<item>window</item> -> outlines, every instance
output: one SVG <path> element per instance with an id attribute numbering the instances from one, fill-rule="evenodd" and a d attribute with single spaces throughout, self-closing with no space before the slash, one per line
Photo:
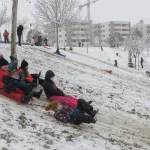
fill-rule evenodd
<path id="1" fill-rule="evenodd" d="M 130 25 L 127 24 L 122 24 L 122 26 L 126 27 Z"/>

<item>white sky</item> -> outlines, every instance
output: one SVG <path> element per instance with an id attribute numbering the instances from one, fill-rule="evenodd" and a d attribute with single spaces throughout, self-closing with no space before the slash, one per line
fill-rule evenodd
<path id="1" fill-rule="evenodd" d="M 110 21 L 128 21 L 132 22 L 133 25 L 141 20 L 145 20 L 143 21 L 147 24 L 150 24 L 150 0 L 100 0 L 100 1 L 91 5 L 91 18 L 93 19 L 94 23 Z M 27 0 L 17 0 L 19 1 L 18 6 L 18 19 L 19 19 L 23 17 L 27 17 L 29 20 L 29 24 L 33 22 L 34 22 L 34 20 L 32 16 L 32 12 L 34 12 L 35 8 L 35 4 L 36 0 L 28 0 L 32 3 L 27 2 Z M 0 9 L 4 6 L 1 4 L 5 1 L 8 7 L 9 13 L 10 14 L 11 14 L 12 4 L 11 0 L 4 0 L 0 0 Z M 83 10 L 82 13 L 83 18 L 87 17 L 86 16 L 87 9 L 86 7 L 81 10 Z M 87 0 L 80 0 L 81 4 L 83 4 L 87 2 Z"/>

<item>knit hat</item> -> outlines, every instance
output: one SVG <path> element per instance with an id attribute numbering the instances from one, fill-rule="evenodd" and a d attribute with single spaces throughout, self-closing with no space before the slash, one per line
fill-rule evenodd
<path id="1" fill-rule="evenodd" d="M 2 56 L 4 55 L 0 54 L 0 59 L 4 57 Z"/>
<path id="2" fill-rule="evenodd" d="M 9 64 L 7 60 L 3 58 L 1 58 L 0 61 L 0 67 L 4 66 Z"/>
<path id="3" fill-rule="evenodd" d="M 28 62 L 24 60 L 21 62 L 21 68 L 24 68 L 28 66 Z"/>
<path id="4" fill-rule="evenodd" d="M 51 109 L 52 110 L 55 112 L 56 111 L 59 104 L 59 102 L 57 101 L 52 101 L 54 102 L 50 102 L 50 104 L 45 107 L 46 112 L 47 111 Z"/>
<path id="5" fill-rule="evenodd" d="M 54 72 L 50 70 L 48 71 L 47 71 L 45 76 L 45 80 L 50 80 L 50 78 L 55 76 Z"/>

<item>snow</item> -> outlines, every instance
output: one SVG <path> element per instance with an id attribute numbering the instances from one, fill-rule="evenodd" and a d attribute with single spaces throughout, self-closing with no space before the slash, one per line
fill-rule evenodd
<path id="1" fill-rule="evenodd" d="M 149 127 L 150 119 L 150 103 L 149 99 L 150 91 L 149 89 L 150 85 L 150 78 L 146 76 L 145 71 L 150 69 L 150 59 L 146 51 L 143 52 L 144 64 L 144 69 L 140 69 L 140 71 L 127 67 L 128 53 L 122 48 L 116 49 L 103 47 L 105 51 L 101 52 L 100 48 L 89 48 L 89 53 L 87 54 L 86 48 L 76 48 L 72 51 L 65 51 L 61 50 L 61 53 L 68 56 L 65 58 L 54 54 L 55 48 L 51 50 L 40 47 L 23 46 L 21 47 L 17 47 L 18 58 L 20 63 L 25 58 L 29 63 L 29 69 L 30 73 L 38 73 L 41 69 L 43 79 L 47 70 L 53 70 L 55 74 L 55 83 L 66 93 L 88 101 L 92 99 L 94 108 L 101 110 L 97 115 L 97 124 L 83 124 L 79 126 L 75 126 L 70 124 L 64 124 L 59 122 L 53 118 L 53 112 L 46 112 L 43 107 L 49 103 L 46 99 L 44 93 L 39 101 L 36 99 L 27 105 L 17 103 L 5 97 L 0 96 L 0 148 L 11 150 L 44 150 L 48 149 L 55 150 L 105 150 L 150 150 L 150 125 Z M 10 51 L 10 45 L 0 44 L 0 51 L 9 61 Z M 118 62 L 118 68 L 113 67 L 115 58 Z M 109 74 L 103 71 L 107 69 L 113 71 L 113 73 Z M 115 56 L 117 51 L 120 56 Z"/>

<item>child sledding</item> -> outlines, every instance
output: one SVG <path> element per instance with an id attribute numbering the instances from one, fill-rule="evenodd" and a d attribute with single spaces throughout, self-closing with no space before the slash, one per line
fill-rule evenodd
<path id="1" fill-rule="evenodd" d="M 42 90 L 41 90 L 37 92 L 33 92 L 32 90 L 34 86 L 34 80 L 30 77 L 33 77 L 27 74 L 24 74 L 25 68 L 22 72 L 20 71 L 17 70 L 17 67 L 16 67 L 10 71 L 8 65 L 9 65 L 8 61 L 1 56 L 0 59 L 0 93 L 3 95 L 15 100 L 19 102 L 28 103 L 32 98 L 33 97 L 40 98 L 41 94 L 42 94 Z M 26 76 L 31 78 L 33 80 L 29 82 L 26 81 Z M 23 66 L 24 63 L 21 63 L 21 66 L 22 68 Z M 24 75 L 24 79 L 22 78 L 20 78 Z M 21 72 L 21 76 L 19 73 Z M 27 79 L 29 79 L 28 77 Z M 26 68 L 26 65 L 25 66 Z"/>
<path id="2" fill-rule="evenodd" d="M 33 88 L 37 87 L 38 83 L 43 87 L 46 96 L 49 101 L 51 101 L 49 105 L 45 108 L 46 111 L 50 110 L 50 109 L 54 111 L 54 117 L 58 120 L 65 123 L 69 123 L 73 124 L 78 125 L 82 123 L 96 123 L 95 115 L 98 113 L 98 110 L 94 110 L 92 104 L 91 106 L 92 101 L 88 102 L 82 99 L 78 99 L 70 95 L 67 95 L 56 86 L 53 80 L 55 75 L 53 71 L 50 70 L 46 72 L 45 79 L 45 80 L 41 79 L 40 76 L 41 73 L 37 74 L 29 74 L 28 69 L 28 63 L 26 60 L 22 60 L 20 68 L 18 70 L 18 60 L 14 57 L 10 57 L 11 61 L 10 65 L 7 60 L 2 57 L 4 56 L 0 55 L 0 94 L 1 94 L 7 97 L 15 100 L 22 103 L 27 103 L 31 101 L 33 97 L 35 97 L 39 99 L 41 95 L 43 90 L 41 89 L 40 91 L 36 92 L 33 91 Z"/>
<path id="3" fill-rule="evenodd" d="M 56 119 L 61 121 L 64 122 L 66 122 L 61 119 L 60 119 L 64 114 L 64 117 L 67 116 L 66 121 L 67 122 L 71 122 L 70 121 L 75 124 L 79 124 L 83 122 L 86 123 L 95 123 L 96 121 L 94 118 L 98 111 L 99 110 L 94 110 L 92 106 L 89 104 L 92 102 L 86 102 L 86 101 L 82 99 L 78 99 L 72 96 L 64 94 L 64 92 L 59 89 L 55 84 L 53 80 L 55 75 L 50 69 L 49 71 L 47 71 L 45 76 L 45 80 L 43 84 L 44 91 L 47 97 L 47 99 L 55 103 L 50 103 L 50 105 L 46 107 L 46 110 L 53 108 L 52 106 L 57 103 L 58 106 L 61 106 L 62 109 L 59 108 L 61 107 L 56 108 L 55 110 L 53 109 L 55 111 L 55 115 L 54 115 Z M 76 123 L 75 120 L 78 120 Z M 70 119 L 68 118 L 69 116 L 70 118 Z M 78 111 L 75 111 L 76 110 Z M 64 113 L 65 112 L 67 113 Z"/>
<path id="4" fill-rule="evenodd" d="M 60 102 L 56 101 L 51 102 L 48 106 L 45 107 L 45 111 L 52 110 L 56 113 L 54 113 L 54 117 L 59 121 L 63 122 L 64 123 L 69 123 L 77 125 L 80 125 L 82 123 L 88 123 L 88 124 L 92 123 L 96 123 L 97 120 L 93 117 L 96 115 L 93 115 L 89 112 L 94 108 L 89 104 L 85 103 L 85 101 L 81 99 L 79 99 L 79 104 L 77 108 L 72 108 L 68 106 L 64 105 L 63 106 Z"/>

